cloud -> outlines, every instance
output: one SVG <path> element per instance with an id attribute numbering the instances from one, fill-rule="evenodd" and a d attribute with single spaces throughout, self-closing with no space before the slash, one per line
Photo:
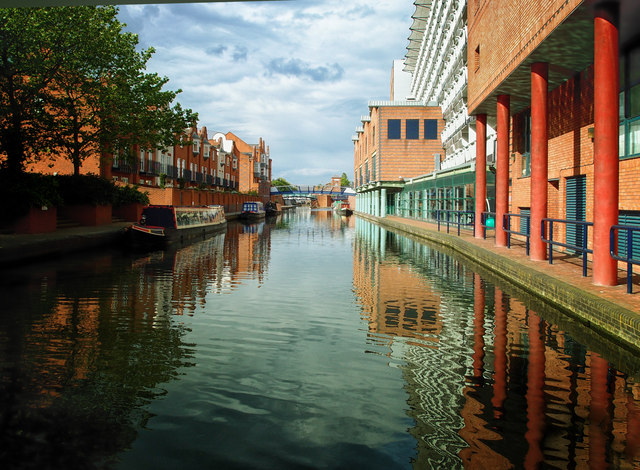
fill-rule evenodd
<path id="1" fill-rule="evenodd" d="M 298 0 L 270 2 L 243 2 L 188 4 L 167 4 L 151 6 L 132 5 L 120 7 L 120 20 L 128 24 L 127 29 L 139 35 L 141 47 L 153 46 L 156 50 L 146 69 L 169 78 L 168 89 L 183 89 L 177 101 L 200 114 L 199 126 L 222 132 L 232 131 L 248 142 L 257 142 L 261 136 L 270 147 L 273 164 L 273 177 L 284 176 L 294 184 L 317 184 L 345 171 L 352 180 L 353 166 L 353 145 L 351 138 L 361 116 L 368 113 L 368 100 L 388 99 L 392 60 L 404 57 L 414 4 L 395 0 L 349 0 Z"/>
<path id="2" fill-rule="evenodd" d="M 217 44 L 219 45 L 212 46 L 206 49 L 205 51 L 208 55 L 220 57 L 224 54 L 228 48 L 227 46 L 221 44 Z"/>
<path id="3" fill-rule="evenodd" d="M 245 62 L 247 61 L 248 51 L 247 47 L 241 46 L 235 46 L 233 51 L 232 58 L 233 62 Z"/>
<path id="4" fill-rule="evenodd" d="M 307 77 L 314 81 L 335 81 L 341 79 L 344 74 L 344 69 L 337 63 L 313 67 L 310 64 L 299 59 L 274 58 L 266 66 L 267 74 L 279 74 L 289 76 Z"/>

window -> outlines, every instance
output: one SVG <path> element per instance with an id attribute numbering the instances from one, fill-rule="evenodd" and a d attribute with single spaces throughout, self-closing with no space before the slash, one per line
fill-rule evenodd
<path id="1" fill-rule="evenodd" d="M 640 154 L 640 47 L 638 47 L 624 53 L 620 61 L 620 78 L 619 115 L 620 122 L 619 131 L 619 153 L 620 157 L 628 157 Z"/>
<path id="2" fill-rule="evenodd" d="M 407 119 L 406 122 L 406 139 L 419 139 L 419 120 L 417 119 Z"/>
<path id="3" fill-rule="evenodd" d="M 437 119 L 424 119 L 424 139 L 429 140 L 437 140 L 438 136 L 437 131 Z"/>
<path id="4" fill-rule="evenodd" d="M 521 175 L 524 177 L 530 176 L 531 172 L 531 118 L 530 111 L 526 111 L 528 112 L 523 113 L 522 126 L 522 156 Z"/>
<path id="5" fill-rule="evenodd" d="M 375 153 L 372 157 L 372 178 L 375 182 L 377 176 L 376 167 L 376 156 Z"/>
<path id="6" fill-rule="evenodd" d="M 401 139 L 401 120 L 399 119 L 389 119 L 388 122 L 388 139 Z"/>
<path id="7" fill-rule="evenodd" d="M 145 160 L 146 152 L 143 150 L 141 150 L 140 153 L 140 171 L 143 172 L 145 171 Z"/>

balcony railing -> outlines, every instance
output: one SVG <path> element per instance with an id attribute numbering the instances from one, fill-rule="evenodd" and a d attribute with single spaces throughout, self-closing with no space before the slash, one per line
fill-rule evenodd
<path id="1" fill-rule="evenodd" d="M 474 211 L 456 210 L 436 210 L 435 213 L 438 229 L 440 232 L 441 224 L 445 224 L 447 229 L 447 233 L 449 233 L 451 224 L 457 227 L 457 235 L 459 236 L 461 232 L 461 228 L 466 228 L 474 231 L 475 225 L 475 215 Z"/>
<path id="2" fill-rule="evenodd" d="M 541 222 L 541 227 L 542 241 L 548 245 L 548 254 L 549 264 L 553 264 L 553 246 L 560 246 L 579 253 L 583 260 L 583 277 L 587 277 L 587 253 L 593 253 L 593 250 L 587 248 L 588 236 L 588 228 L 593 226 L 593 222 L 580 221 L 574 220 L 545 218 Z M 580 245 L 568 243 L 564 243 L 554 240 L 554 224 L 563 224 L 567 226 L 573 226 L 582 230 L 576 233 L 576 240 L 580 239 Z M 546 224 L 548 224 L 548 239 L 544 238 Z M 579 232 L 581 236 L 577 236 Z"/>
<path id="3" fill-rule="evenodd" d="M 634 233 L 640 234 L 640 226 L 622 225 L 613 225 L 610 230 L 610 253 L 613 259 L 627 263 L 627 293 L 632 294 L 633 264 L 640 264 L 640 259 L 633 259 L 634 254 L 640 247 L 640 246 L 634 246 L 634 241 L 638 241 L 636 237 L 633 237 Z M 626 232 L 626 254 L 620 254 L 617 244 L 618 238 L 616 234 L 621 232 Z"/>
<path id="4" fill-rule="evenodd" d="M 503 215 L 503 228 L 507 235 L 507 247 L 510 248 L 511 246 L 511 235 L 518 235 L 525 236 L 526 240 L 526 254 L 529 255 L 530 249 L 530 215 L 526 214 L 507 213 Z M 511 219 L 514 217 L 520 219 L 520 228 L 518 231 L 514 230 L 511 230 Z M 524 228 L 525 229 L 523 232 L 523 223 L 525 223 Z"/>

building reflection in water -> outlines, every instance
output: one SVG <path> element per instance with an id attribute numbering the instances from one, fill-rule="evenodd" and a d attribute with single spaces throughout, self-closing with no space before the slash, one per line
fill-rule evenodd
<path id="1" fill-rule="evenodd" d="M 25 462 L 41 468 L 94 468 L 96 462 L 109 462 L 117 453 L 130 446 L 151 415 L 144 408 L 152 400 L 167 393 L 161 386 L 178 377 L 178 369 L 193 366 L 194 347 L 182 341 L 187 332 L 181 323 L 174 321 L 176 315 L 191 314 L 206 303 L 207 294 L 229 292 L 248 279 L 254 279 L 261 283 L 267 271 L 270 246 L 270 224 L 261 223 L 249 225 L 230 223 L 227 232 L 190 245 L 131 257 L 122 257 L 121 253 L 110 253 L 84 261 L 82 257 L 59 260 L 32 270 L 28 268 L 7 270 L 0 274 L 0 294 L 3 299 L 3 311 L 0 315 L 0 468 L 22 468 Z"/>
<path id="2" fill-rule="evenodd" d="M 467 468 L 538 468 L 545 466 L 564 468 L 639 468 L 640 461 L 640 359 L 628 353 L 517 289 L 473 272 L 471 267 L 414 240 L 393 234 L 379 227 L 358 219 L 354 252 L 354 286 L 372 343 L 387 342 L 391 355 L 402 358 L 408 398 L 408 413 L 415 422 L 410 431 L 417 441 L 415 468 L 451 468 L 463 465 Z"/>

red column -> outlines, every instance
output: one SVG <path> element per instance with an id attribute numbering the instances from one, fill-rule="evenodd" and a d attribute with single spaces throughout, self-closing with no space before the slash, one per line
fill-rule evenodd
<path id="1" fill-rule="evenodd" d="M 473 367 L 474 372 L 472 377 L 479 382 L 482 378 L 484 370 L 485 342 L 484 339 L 485 330 L 484 325 L 485 317 L 484 313 L 485 309 L 485 289 L 479 274 L 474 274 L 474 318 L 473 322 L 474 326 Z"/>
<path id="2" fill-rule="evenodd" d="M 594 50 L 594 206 L 593 283 L 601 285 L 615 285 L 617 281 L 617 262 L 610 257 L 609 242 L 610 227 L 618 223 L 619 155 L 618 141 L 619 123 L 618 109 L 619 81 L 619 74 L 617 14 L 613 9 L 602 6 L 596 10 L 594 24 L 595 43 Z"/>
<path id="3" fill-rule="evenodd" d="M 486 114 L 480 114 L 476 116 L 476 175 L 475 198 L 475 238 L 482 238 L 481 215 L 485 210 L 486 206 L 486 126 L 487 118 Z"/>
<path id="4" fill-rule="evenodd" d="M 507 315 L 505 305 L 503 292 L 496 286 L 494 296 L 495 301 L 494 342 L 494 376 L 492 404 L 495 419 L 502 417 L 504 413 L 504 404 L 507 394 Z"/>
<path id="5" fill-rule="evenodd" d="M 547 193 L 548 171 L 548 118 L 547 99 L 548 77 L 548 63 L 533 63 L 531 67 L 531 196 L 531 226 L 530 256 L 532 260 L 546 260 L 546 246 L 541 239 L 541 220 L 547 217 Z"/>
<path id="6" fill-rule="evenodd" d="M 541 444 L 544 436 L 545 418 L 545 403 L 544 396 L 545 374 L 545 351 L 544 336 L 539 317 L 533 312 L 529 312 L 529 360 L 527 376 L 527 390 L 526 394 L 527 410 L 527 430 L 525 434 L 525 438 L 529 446 L 524 462 L 524 469 L 538 469 L 544 458 Z"/>
<path id="7" fill-rule="evenodd" d="M 495 241 L 496 246 L 507 246 L 507 235 L 503 228 L 503 215 L 508 212 L 508 188 L 509 166 L 509 130 L 510 108 L 510 95 L 499 95 L 497 98 L 497 144 L 496 167 L 496 215 L 495 232 L 496 236 Z"/>
<path id="8" fill-rule="evenodd" d="M 609 409 L 611 397 L 607 387 L 608 377 L 608 362 L 596 354 L 592 352 L 590 365 L 591 379 L 591 398 L 589 418 L 589 460 L 590 468 L 608 468 L 607 461 L 607 445 L 608 435 L 610 434 L 611 420 Z"/>

